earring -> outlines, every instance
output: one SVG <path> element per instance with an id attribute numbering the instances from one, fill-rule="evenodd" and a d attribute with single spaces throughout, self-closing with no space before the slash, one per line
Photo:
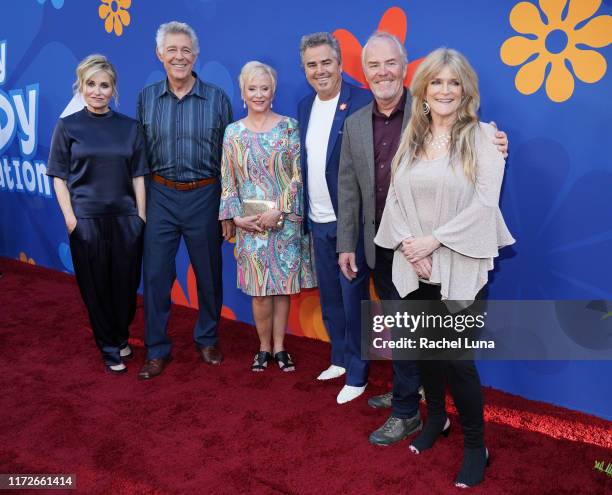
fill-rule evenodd
<path id="1" fill-rule="evenodd" d="M 423 112 L 426 116 L 427 115 L 430 113 L 430 106 L 426 100 L 424 100 L 423 103 Z"/>
<path id="2" fill-rule="evenodd" d="M 271 101 L 270 108 L 272 109 L 273 108 L 273 104 Z"/>
<path id="3" fill-rule="evenodd" d="M 247 101 L 243 100 L 243 108 L 246 109 L 246 102 Z"/>

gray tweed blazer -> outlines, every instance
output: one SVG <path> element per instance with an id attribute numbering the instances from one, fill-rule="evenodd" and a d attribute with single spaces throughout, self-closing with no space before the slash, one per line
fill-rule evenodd
<path id="1" fill-rule="evenodd" d="M 365 253 L 368 266 L 373 269 L 375 265 L 375 249 L 374 238 L 376 233 L 375 218 L 375 172 L 372 116 L 374 101 L 347 117 L 344 126 L 339 169 L 338 192 L 337 252 L 355 252 L 360 230 L 358 229 L 363 228 Z M 412 98 L 408 92 L 405 105 L 402 126 L 403 131 L 410 117 Z"/>

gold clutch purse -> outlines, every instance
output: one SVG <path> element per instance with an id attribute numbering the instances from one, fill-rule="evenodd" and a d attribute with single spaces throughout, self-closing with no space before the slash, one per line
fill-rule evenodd
<path id="1" fill-rule="evenodd" d="M 251 199 L 242 199 L 243 216 L 245 217 L 257 215 L 261 215 L 271 209 L 277 209 L 277 202 L 269 200 Z M 276 226 L 277 229 L 282 229 L 284 221 L 284 216 L 281 212 L 281 216 Z"/>
<path id="2" fill-rule="evenodd" d="M 242 199 L 243 212 L 243 216 L 247 217 L 248 216 L 260 215 L 268 211 L 268 210 L 277 208 L 277 205 L 275 201 L 268 200 L 252 199 Z"/>

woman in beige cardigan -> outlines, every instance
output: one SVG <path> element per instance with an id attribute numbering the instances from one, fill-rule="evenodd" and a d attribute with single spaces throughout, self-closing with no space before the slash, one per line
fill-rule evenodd
<path id="1" fill-rule="evenodd" d="M 395 250 L 393 265 L 393 281 L 400 295 L 408 299 L 434 300 L 473 301 L 485 286 L 499 248 L 514 243 L 501 215 L 498 204 L 504 169 L 504 158 L 492 142 L 495 130 L 492 126 L 478 121 L 479 94 L 476 74 L 464 56 L 454 50 L 441 48 L 428 55 L 418 68 L 411 85 L 412 113 L 392 165 L 392 179 L 383 216 L 375 241 L 378 245 Z M 488 452 L 484 444 L 483 402 L 479 376 L 473 361 L 433 361 L 421 360 L 419 366 L 427 400 L 428 420 L 423 430 L 409 448 L 415 455 L 432 446 L 440 434 L 447 435 L 451 426 L 445 410 L 445 382 L 448 381 L 459 415 L 464 434 L 464 459 L 455 484 L 460 487 L 474 486 L 483 480 L 485 467 L 488 463 Z"/>

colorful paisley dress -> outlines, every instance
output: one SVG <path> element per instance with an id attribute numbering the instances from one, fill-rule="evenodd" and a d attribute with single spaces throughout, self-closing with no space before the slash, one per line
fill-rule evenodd
<path id="1" fill-rule="evenodd" d="M 283 295 L 298 293 L 301 288 L 316 287 L 316 279 L 313 267 L 312 251 L 309 236 L 303 235 L 301 223 L 303 214 L 302 185 L 300 170 L 300 143 L 297 122 L 293 119 L 284 116 L 276 126 L 269 131 L 260 133 L 251 131 L 239 120 L 226 128 L 223 143 L 223 155 L 221 168 L 222 190 L 219 219 L 230 219 L 236 216 L 243 216 L 242 199 L 262 199 L 276 201 L 278 209 L 286 214 L 283 229 L 274 229 L 259 233 L 237 229 L 235 254 L 237 261 L 237 286 L 245 293 L 252 296 Z"/>

